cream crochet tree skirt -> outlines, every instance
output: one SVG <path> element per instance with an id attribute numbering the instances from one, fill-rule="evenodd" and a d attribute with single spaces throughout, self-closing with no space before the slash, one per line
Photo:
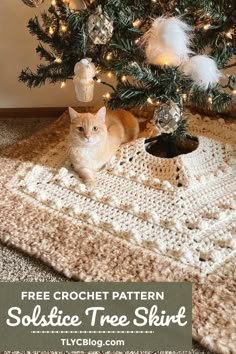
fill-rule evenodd
<path id="1" fill-rule="evenodd" d="M 236 124 L 225 124 L 224 120 L 212 120 L 195 115 L 190 118 L 190 132 L 198 137 L 199 141 L 196 151 L 171 159 L 159 158 L 149 154 L 145 149 L 144 138 L 122 146 L 107 167 L 98 174 L 98 184 L 96 190 L 89 192 L 71 168 L 68 159 L 66 147 L 69 120 L 66 113 L 55 123 L 37 135 L 5 151 L 1 158 L 1 214 L 0 237 L 2 241 L 20 248 L 26 252 L 39 258 L 67 276 L 88 281 L 190 281 L 194 284 L 193 307 L 193 332 L 194 338 L 210 349 L 226 353 L 234 352 L 236 343 L 234 334 L 233 311 L 235 304 L 235 286 L 233 277 L 236 242 Z"/>

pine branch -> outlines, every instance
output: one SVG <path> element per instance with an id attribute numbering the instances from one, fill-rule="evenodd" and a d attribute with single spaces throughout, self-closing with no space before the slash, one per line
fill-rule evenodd
<path id="1" fill-rule="evenodd" d="M 54 54 L 45 49 L 41 43 L 40 42 L 36 49 L 36 53 L 38 53 L 40 57 L 40 59 L 44 59 L 49 62 L 51 63 L 52 62 L 55 60 L 55 56 L 53 55 Z"/>
<path id="2" fill-rule="evenodd" d="M 207 92 L 201 90 L 197 88 L 196 88 L 192 91 L 190 99 L 192 103 L 195 107 L 201 107 L 202 109 L 209 110 L 213 110 L 219 112 L 223 112 L 231 102 L 232 101 L 232 97 L 230 94 L 220 91 L 218 88 L 210 89 L 209 88 Z M 209 98 L 211 98 L 210 102 Z"/>
<path id="3" fill-rule="evenodd" d="M 172 100 L 180 105 L 182 101 L 182 95 L 186 94 L 189 102 L 199 106 L 222 111 L 231 101 L 231 95 L 222 91 L 229 88 L 232 92 L 235 88 L 235 80 L 231 78 L 226 85 L 218 85 L 205 91 L 196 88 L 192 89 L 192 82 L 182 74 L 178 67 L 163 67 L 146 64 L 144 49 L 137 42 L 145 31 L 150 27 L 151 19 L 160 16 L 182 16 L 183 20 L 195 28 L 192 40 L 191 48 L 195 53 L 200 54 L 207 52 L 216 59 L 219 68 L 229 68 L 236 65 L 230 61 L 236 53 L 235 26 L 236 13 L 234 0 L 216 0 L 212 1 L 202 0 L 169 0 L 159 0 L 155 2 L 144 0 L 96 0 L 83 11 L 71 9 L 68 4 L 62 0 L 56 0 L 56 6 L 50 6 L 47 12 L 43 12 L 40 20 L 36 17 L 30 20 L 28 26 L 30 33 L 37 38 L 40 42 L 36 50 L 40 58 L 45 61 L 44 65 L 39 65 L 35 73 L 28 68 L 22 71 L 19 79 L 31 87 L 39 86 L 47 82 L 52 83 L 64 80 L 73 76 L 74 64 L 85 57 L 90 57 L 102 74 L 110 71 L 114 73 L 117 79 L 117 85 L 108 103 L 111 108 L 121 107 L 125 108 L 146 106 L 148 98 L 153 101 L 165 102 Z M 89 37 L 87 22 L 90 15 L 95 14 L 98 5 L 102 6 L 103 11 L 113 22 L 114 30 L 112 39 L 103 45 L 95 45 Z M 138 19 L 142 22 L 139 28 L 133 27 L 133 22 Z M 66 32 L 61 31 L 62 22 L 67 28 Z M 55 63 L 55 57 L 60 57 L 61 63 Z M 107 60 L 107 53 L 111 53 L 111 60 Z M 206 23 L 210 25 L 207 30 L 203 27 Z M 127 81 L 123 82 L 123 75 L 127 76 Z M 103 80 L 103 84 L 108 84 Z M 225 35 L 229 32 L 230 36 Z"/>
<path id="4" fill-rule="evenodd" d="M 27 27 L 28 27 L 30 34 L 34 35 L 32 36 L 37 36 L 37 39 L 42 42 L 45 43 L 51 44 L 52 43 L 52 39 L 50 35 L 43 30 L 39 23 L 39 21 L 37 17 L 35 16 L 34 18 L 30 19 Z"/>
<path id="5" fill-rule="evenodd" d="M 145 86 L 144 88 L 141 84 L 139 85 L 132 85 L 131 83 L 127 82 L 125 83 L 119 83 L 115 92 L 111 94 L 111 98 L 108 102 L 108 104 L 109 108 L 113 109 L 122 108 L 126 109 L 134 107 L 142 107 L 146 105 L 147 105 L 147 96 L 145 90 Z"/>
<path id="6" fill-rule="evenodd" d="M 236 62 L 233 63 L 229 65 L 225 66 L 224 65 L 224 69 L 227 69 L 232 67 L 236 67 Z"/>
<path id="7" fill-rule="evenodd" d="M 57 82 L 65 81 L 65 80 L 69 78 L 69 77 L 68 73 L 64 72 L 63 67 L 57 64 L 53 63 L 49 65 L 38 65 L 36 73 L 33 72 L 28 68 L 22 71 L 19 77 L 19 81 L 23 82 L 27 84 L 29 88 L 36 87 L 40 87 L 46 83 L 47 82 L 51 84 L 55 84 Z"/>

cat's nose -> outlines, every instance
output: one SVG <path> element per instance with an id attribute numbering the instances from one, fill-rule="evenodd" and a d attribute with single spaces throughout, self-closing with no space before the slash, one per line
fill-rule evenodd
<path id="1" fill-rule="evenodd" d="M 87 135 L 86 133 L 85 137 L 88 141 L 90 139 L 90 135 Z"/>

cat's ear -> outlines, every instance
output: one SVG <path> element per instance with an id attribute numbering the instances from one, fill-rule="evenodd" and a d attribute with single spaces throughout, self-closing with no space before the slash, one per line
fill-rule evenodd
<path id="1" fill-rule="evenodd" d="M 69 107 L 68 109 L 69 111 L 69 115 L 72 123 L 77 117 L 78 119 L 78 112 L 73 109 L 74 108 Z"/>
<path id="2" fill-rule="evenodd" d="M 105 122 L 106 114 L 106 108 L 104 105 L 103 107 L 99 109 L 100 110 L 96 113 L 96 117 L 102 121 Z"/>

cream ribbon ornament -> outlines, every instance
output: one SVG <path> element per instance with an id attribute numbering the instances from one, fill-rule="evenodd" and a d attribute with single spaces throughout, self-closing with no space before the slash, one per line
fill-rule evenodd
<path id="1" fill-rule="evenodd" d="M 75 89 L 76 96 L 78 100 L 78 101 L 85 102 L 89 102 L 93 100 L 94 94 L 94 81 L 93 79 L 96 73 L 96 69 L 95 66 L 90 58 L 85 58 L 81 60 L 75 65 L 74 72 L 75 76 L 73 77 L 73 81 Z"/>

